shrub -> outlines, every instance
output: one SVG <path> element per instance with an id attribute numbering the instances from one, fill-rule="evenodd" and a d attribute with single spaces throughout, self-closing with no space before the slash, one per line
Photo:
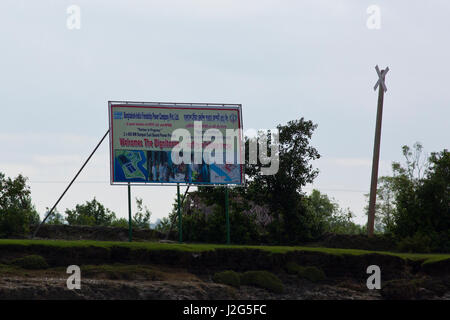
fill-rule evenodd
<path id="1" fill-rule="evenodd" d="M 30 195 L 31 193 L 29 186 L 27 184 L 27 178 L 20 175 L 13 179 L 7 178 L 4 174 L 0 172 L 0 237 L 22 237 L 29 233 L 30 225 L 39 223 L 39 215 L 32 204 Z"/>
<path id="2" fill-rule="evenodd" d="M 305 266 L 300 266 L 293 262 L 289 262 L 286 266 L 286 271 L 290 274 L 297 274 L 299 278 L 303 278 L 308 280 L 314 282 L 322 281 L 326 279 L 326 275 L 325 274 L 320 268 L 314 266 L 310 266 L 304 267 Z"/>
<path id="3" fill-rule="evenodd" d="M 427 236 L 422 234 L 417 233 L 413 235 L 415 236 L 410 237 L 406 237 L 401 240 L 397 243 L 398 250 L 402 252 L 426 253 L 430 252 L 431 239 Z"/>
<path id="4" fill-rule="evenodd" d="M 240 287 L 240 278 L 238 273 L 234 271 L 230 270 L 226 271 L 220 272 L 214 274 L 213 279 L 214 282 L 223 284 L 238 288 Z"/>
<path id="5" fill-rule="evenodd" d="M 285 290 L 283 284 L 279 278 L 275 275 L 267 271 L 249 271 L 242 274 L 240 278 L 241 285 L 250 285 L 266 289 L 272 292 L 281 293 Z"/>
<path id="6" fill-rule="evenodd" d="M 31 255 L 20 258 L 13 260 L 11 264 L 21 267 L 21 268 L 34 270 L 41 269 L 45 269 L 49 267 L 48 263 L 47 262 L 42 256 L 38 255 Z"/>
<path id="7" fill-rule="evenodd" d="M 226 220 L 224 210 L 225 209 L 217 205 L 213 205 L 209 210 L 202 211 L 198 210 L 192 210 L 192 213 L 183 215 L 182 221 L 183 237 L 186 241 L 199 242 L 222 243 L 226 238 Z M 257 244 L 258 243 L 259 236 L 255 222 L 249 215 L 237 211 L 232 208 L 229 213 L 231 228 L 231 242 L 238 244 Z"/>
<path id="8" fill-rule="evenodd" d="M 298 274 L 301 268 L 297 263 L 293 262 L 288 262 L 286 265 L 285 270 L 286 268 L 287 273 L 292 274 Z"/>
<path id="9" fill-rule="evenodd" d="M 308 266 L 310 267 L 302 267 L 298 273 L 298 277 L 307 279 L 313 282 L 317 282 L 322 281 L 326 279 L 325 273 L 320 269 L 316 267 L 312 266 Z"/>

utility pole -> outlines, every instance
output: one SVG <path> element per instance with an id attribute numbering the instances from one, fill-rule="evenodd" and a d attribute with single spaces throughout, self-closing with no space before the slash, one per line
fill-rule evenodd
<path id="1" fill-rule="evenodd" d="M 371 183 L 369 203 L 368 222 L 368 236 L 372 238 L 374 231 L 375 209 L 376 200 L 378 174 L 379 160 L 380 148 L 381 136 L 382 118 L 383 106 L 384 94 L 387 90 L 385 83 L 385 77 L 390 68 L 386 67 L 386 69 L 380 71 L 378 65 L 375 68 L 377 72 L 379 78 L 375 86 L 374 85 L 374 90 L 379 89 L 378 96 L 378 102 L 376 122 L 374 145 L 373 158 L 372 168 Z"/>

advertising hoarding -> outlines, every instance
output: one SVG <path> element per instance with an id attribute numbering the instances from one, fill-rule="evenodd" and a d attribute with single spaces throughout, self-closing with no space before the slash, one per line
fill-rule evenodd
<path id="1" fill-rule="evenodd" d="M 179 103 L 110 101 L 108 104 L 110 132 L 110 178 L 111 184 L 121 184 L 125 183 L 140 184 L 184 184 L 207 185 L 240 184 L 244 183 L 242 144 L 242 114 L 241 105 L 237 104 Z M 172 134 L 178 129 L 183 129 L 189 132 L 192 145 L 190 161 L 182 161 L 174 159 L 172 150 L 180 142 L 172 139 Z M 223 158 L 222 161 L 211 162 L 204 151 L 210 143 L 222 143 L 216 137 L 204 140 L 205 132 L 209 129 L 219 130 L 223 137 L 223 146 L 222 151 L 215 151 L 217 158 Z M 235 139 L 227 136 L 228 132 L 235 132 Z M 227 151 L 232 156 L 226 155 Z"/>

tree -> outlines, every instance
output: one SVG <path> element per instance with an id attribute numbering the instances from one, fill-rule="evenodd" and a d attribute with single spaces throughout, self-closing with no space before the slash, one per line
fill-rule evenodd
<path id="1" fill-rule="evenodd" d="M 200 187 L 197 191 L 190 192 L 184 201 L 182 210 L 183 214 L 182 222 L 183 234 L 183 238 L 189 241 L 223 243 L 226 238 L 225 190 L 225 187 Z M 229 188 L 229 216 L 231 228 L 231 240 L 233 243 L 248 244 L 254 244 L 258 243 L 264 235 L 264 219 L 262 219 L 264 214 L 257 205 L 250 201 L 246 201 L 237 190 L 239 188 Z M 176 206 L 169 217 L 176 218 Z"/>
<path id="2" fill-rule="evenodd" d="M 314 234 L 332 233 L 345 234 L 357 234 L 362 233 L 362 227 L 354 223 L 352 219 L 354 215 L 349 209 L 345 210 L 341 209 L 338 204 L 334 199 L 330 199 L 326 194 L 321 194 L 319 190 L 313 189 L 310 195 L 304 198 L 304 202 L 312 222 L 310 226 L 313 230 Z"/>
<path id="3" fill-rule="evenodd" d="M 375 209 L 375 224 L 374 228 L 376 233 L 392 233 L 394 226 L 394 219 L 396 207 L 395 204 L 395 195 L 394 182 L 393 177 L 383 176 L 378 179 Z M 366 215 L 368 215 L 368 204 L 365 208 Z M 365 194 L 366 198 L 369 199 L 369 194 Z"/>
<path id="4" fill-rule="evenodd" d="M 376 198 L 381 200 L 377 213 L 381 218 L 381 223 L 387 232 L 392 232 L 398 239 L 410 244 L 416 244 L 422 248 L 427 248 L 431 250 L 450 251 L 450 195 L 450 156 L 447 150 L 436 153 L 431 153 L 427 160 L 422 160 L 422 147 L 421 143 L 415 143 L 412 150 L 407 146 L 402 146 L 402 151 L 405 158 L 405 164 L 393 162 L 392 166 L 393 176 L 381 177 L 380 182 L 381 186 Z"/>
<path id="5" fill-rule="evenodd" d="M 169 218 L 167 217 L 163 217 L 162 219 L 158 219 L 156 222 L 155 226 L 155 230 L 160 232 L 163 233 L 168 233 L 170 229 L 170 225 L 171 223 Z"/>
<path id="6" fill-rule="evenodd" d="M 230 220 L 235 219 L 241 221 L 246 221 L 246 230 L 241 230 L 243 234 L 254 234 L 255 226 L 259 233 L 264 234 L 266 242 L 275 243 L 296 243 L 314 238 L 320 235 L 312 227 L 314 217 L 306 210 L 303 200 L 305 196 L 301 190 L 307 183 L 311 183 L 318 174 L 318 170 L 314 170 L 309 162 L 320 157 L 316 149 L 308 144 L 313 132 L 317 126 L 310 121 L 302 119 L 291 121 L 284 125 L 277 126 L 278 133 L 275 137 L 276 132 L 259 133 L 258 139 L 267 141 L 269 145 L 278 144 L 279 170 L 274 174 L 266 175 L 261 172 L 265 161 L 259 157 L 256 163 L 249 163 L 249 145 L 255 141 L 250 138 L 246 137 L 246 154 L 245 171 L 247 178 L 247 187 L 229 188 L 230 200 Z M 217 208 L 212 211 L 219 215 L 218 219 L 224 219 L 224 212 L 225 192 L 223 187 L 210 188 L 206 187 L 199 187 L 197 193 L 197 203 L 194 207 L 199 212 L 206 212 L 207 207 L 211 211 L 214 204 Z M 250 213 L 244 218 L 234 214 Z M 235 224 L 231 220 L 232 229 L 236 228 Z M 275 155 L 268 153 L 267 158 Z M 225 230 L 219 230 L 222 234 Z"/>
<path id="7" fill-rule="evenodd" d="M 15 179 L 6 178 L 4 174 L 0 172 L 0 236 L 4 237 L 15 236 L 23 236 L 29 232 L 30 225 L 39 223 L 39 215 L 32 204 L 30 195 L 31 193 L 29 186 L 27 184 L 27 178 L 19 174 Z"/>
<path id="8" fill-rule="evenodd" d="M 310 161 L 320 158 L 318 151 L 309 144 L 313 132 L 317 126 L 310 121 L 306 121 L 302 118 L 298 120 L 290 121 L 285 125 L 278 125 L 279 169 L 275 175 L 262 175 L 261 170 L 262 164 L 259 158 L 257 164 L 251 164 L 246 161 L 246 173 L 248 177 L 248 188 L 245 192 L 247 199 L 253 200 L 259 204 L 267 204 L 274 219 L 269 228 L 271 233 L 274 237 L 272 240 L 278 243 L 295 243 L 301 241 L 308 240 L 317 236 L 311 227 L 312 219 L 305 208 L 302 199 L 304 195 L 301 189 L 308 183 L 312 183 L 319 172 L 311 166 Z M 272 133 L 268 132 L 267 141 L 272 142 Z M 245 151 L 248 155 L 248 146 Z M 247 138 L 246 145 L 250 142 Z"/>
<path id="9" fill-rule="evenodd" d="M 111 222 L 111 226 L 113 227 L 128 228 L 129 226 L 129 221 L 125 218 L 119 218 L 117 219 L 116 219 Z"/>
<path id="10" fill-rule="evenodd" d="M 66 209 L 66 220 L 69 225 L 109 226 L 116 218 L 115 213 L 110 210 L 106 208 L 94 198 L 92 201 L 88 201 L 84 204 L 77 204 L 74 210 Z"/>
<path id="11" fill-rule="evenodd" d="M 61 225 L 65 223 L 65 220 L 63 215 L 55 208 L 55 209 L 49 217 L 47 218 L 46 223 L 52 225 Z M 47 212 L 50 210 L 47 206 L 46 211 Z"/>
<path id="12" fill-rule="evenodd" d="M 150 229 L 150 224 L 151 212 L 147 207 L 143 205 L 143 200 L 140 198 L 136 198 L 137 210 L 132 218 L 132 228 L 143 228 Z M 128 219 L 124 218 L 117 218 L 119 219 L 114 218 L 111 222 L 111 226 L 116 227 L 129 228 L 129 223 Z"/>
<path id="13" fill-rule="evenodd" d="M 428 238 L 430 242 L 430 249 L 450 250 L 450 158 L 450 154 L 446 149 L 438 153 L 432 153 L 429 158 L 429 166 L 425 172 L 424 178 L 418 179 L 410 180 L 404 167 L 396 170 L 395 182 L 396 196 L 396 208 L 394 232 L 400 237 L 417 237 Z"/>
<path id="14" fill-rule="evenodd" d="M 144 207 L 142 198 L 136 198 L 137 210 L 132 220 L 133 226 L 139 228 L 150 228 L 151 211 L 145 206 Z"/>

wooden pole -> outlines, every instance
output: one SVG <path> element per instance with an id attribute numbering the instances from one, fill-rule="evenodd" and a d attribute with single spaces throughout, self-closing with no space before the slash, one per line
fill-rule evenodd
<path id="1" fill-rule="evenodd" d="M 369 202 L 368 223 L 368 236 L 372 237 L 374 233 L 375 207 L 376 203 L 377 183 L 379 163 L 380 145 L 381 139 L 382 117 L 383 107 L 384 93 L 386 90 L 384 83 L 384 77 L 388 70 L 388 68 L 385 70 L 381 70 L 381 74 L 379 73 L 380 78 L 377 84 L 379 92 L 378 93 L 378 101 L 376 123 L 374 143 L 372 169 L 371 182 Z M 376 67 L 377 71 L 378 73 L 378 67 Z"/>

